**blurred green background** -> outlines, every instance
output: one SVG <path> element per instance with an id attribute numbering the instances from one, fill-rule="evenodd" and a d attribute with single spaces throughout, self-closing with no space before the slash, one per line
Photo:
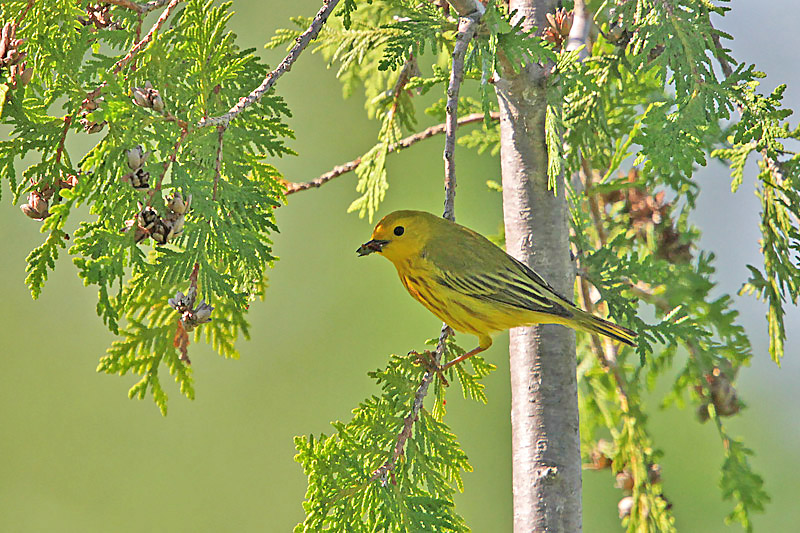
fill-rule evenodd
<path id="1" fill-rule="evenodd" d="M 293 435 L 330 432 L 329 421 L 348 419 L 351 408 L 376 390 L 366 373 L 384 364 L 388 355 L 422 348 L 424 339 L 437 335 L 439 322 L 406 294 L 388 261 L 356 258 L 355 248 L 370 235 L 371 224 L 344 211 L 355 195 L 352 173 L 319 189 L 296 194 L 277 214 L 280 229 L 273 246 L 280 260 L 271 272 L 266 301 L 251 306 L 252 341 L 240 343 L 241 360 L 223 360 L 202 344 L 190 347 L 198 399 L 189 402 L 164 378 L 170 396 L 169 417 L 162 418 L 152 401 L 129 401 L 125 393 L 137 378 L 95 374 L 96 362 L 113 339 L 94 313 L 96 293 L 82 286 L 68 257 L 63 255 L 40 300 L 33 302 L 24 283 L 25 256 L 42 241 L 38 223 L 25 218 L 5 193 L 0 210 L 0 353 L 0 531 L 209 531 L 289 531 L 302 517 L 305 478 L 294 460 Z M 800 521 L 797 401 L 798 357 L 797 309 L 787 315 L 788 342 L 782 370 L 768 360 L 763 305 L 747 297 L 736 298 L 756 353 L 752 367 L 743 372 L 738 386 L 749 408 L 728 424 L 758 453 L 752 463 L 764 477 L 774 503 L 754 521 L 759 532 L 795 532 Z M 290 122 L 298 137 L 291 145 L 301 155 L 275 162 L 290 181 L 307 180 L 366 151 L 376 139 L 377 123 L 367 121 L 358 97 L 342 102 L 340 86 L 319 56 L 306 54 L 277 86 L 295 113 Z M 459 508 L 475 532 L 511 531 L 507 337 L 504 333 L 486 356 L 499 367 L 486 381 L 490 402 L 487 407 L 450 396 L 448 419 L 476 470 L 465 476 L 465 492 L 456 498 Z M 699 425 L 690 411 L 654 409 L 650 425 L 657 446 L 663 450 L 664 491 L 673 503 L 679 530 L 689 532 L 729 531 L 722 522 L 731 505 L 722 501 L 717 485 L 721 445 L 712 424 Z M 745 262 L 758 263 L 758 202 L 746 186 L 732 196 L 726 168 L 715 163 L 696 175 L 703 188 L 695 221 L 704 231 L 702 246 L 717 253 L 721 291 L 735 292 L 746 275 Z M 791 0 L 737 3 L 719 27 L 737 36 L 731 46 L 737 59 L 755 63 L 769 74 L 763 89 L 788 81 L 788 107 L 800 108 L 800 73 L 789 68 L 800 40 L 787 13 Z M 380 215 L 402 207 L 441 211 L 442 139 L 437 137 L 390 158 L 390 190 Z M 486 189 L 486 179 L 499 179 L 498 160 L 458 149 L 459 184 L 456 210 L 459 221 L 485 234 L 495 234 L 501 222 L 501 196 Z M 319 8 L 316 0 L 271 3 L 237 0 L 232 25 L 243 47 L 259 47 L 294 14 L 310 16 Z M 620 495 L 609 472 L 584 472 L 584 529 L 587 533 L 620 531 L 616 505 Z M 271 65 L 278 62 L 283 50 L 264 52 Z M 74 156 L 86 145 L 70 144 Z"/>

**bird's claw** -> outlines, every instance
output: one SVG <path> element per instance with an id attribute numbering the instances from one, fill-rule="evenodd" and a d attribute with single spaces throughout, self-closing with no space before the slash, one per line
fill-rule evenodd
<path id="1" fill-rule="evenodd" d="M 449 386 L 449 382 L 445 377 L 443 373 L 443 367 L 435 362 L 433 354 L 430 350 L 425 350 L 424 352 L 420 353 L 416 351 L 412 351 L 407 354 L 415 357 L 415 363 L 423 367 L 426 371 L 437 374 L 441 380 L 442 384 L 447 387 Z"/>

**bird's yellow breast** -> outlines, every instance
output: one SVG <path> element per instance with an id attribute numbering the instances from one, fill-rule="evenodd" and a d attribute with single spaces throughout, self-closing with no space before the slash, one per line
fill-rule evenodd
<path id="1" fill-rule="evenodd" d="M 422 256 L 394 262 L 401 281 L 410 294 L 436 316 L 457 331 L 478 336 L 481 340 L 481 345 L 491 345 L 491 335 L 514 327 L 543 323 L 569 323 L 562 317 L 515 307 L 491 300 L 473 297 L 446 286 L 437 281 L 437 267 Z"/>
<path id="2" fill-rule="evenodd" d="M 483 337 L 520 325 L 538 322 L 531 312 L 476 298 L 454 290 L 437 282 L 435 266 L 423 258 L 395 263 L 401 282 L 410 294 L 436 316 L 457 331 Z"/>

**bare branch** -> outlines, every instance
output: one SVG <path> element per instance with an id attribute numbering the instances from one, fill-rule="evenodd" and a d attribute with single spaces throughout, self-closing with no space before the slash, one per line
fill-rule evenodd
<path id="1" fill-rule="evenodd" d="M 317 188 L 337 177 L 355 170 L 361 164 L 361 157 L 355 159 L 335 167 L 329 171 L 310 181 L 293 183 L 285 183 L 287 189 L 285 193 L 287 195 L 313 188 Z M 389 153 L 405 149 L 420 141 L 445 132 L 446 127 L 445 123 L 440 123 L 405 138 L 389 146 L 388 151 Z M 483 120 L 485 115 L 482 113 L 475 113 L 464 116 L 458 119 L 457 126 L 462 126 Z M 499 120 L 499 113 L 495 112 L 491 112 L 489 116 L 494 121 Z"/>
<path id="2" fill-rule="evenodd" d="M 597 334 L 590 335 L 592 351 L 603 369 L 612 376 L 616 385 L 616 389 L 620 402 L 620 407 L 625 414 L 629 413 L 629 399 L 627 391 L 627 383 L 617 364 L 616 347 L 610 343 L 603 344 L 603 342 Z M 586 278 L 580 277 L 580 297 L 583 308 L 588 312 L 593 314 L 597 311 L 590 297 L 590 288 L 589 283 Z"/>
<path id="3" fill-rule="evenodd" d="M 482 12 L 477 12 L 473 16 L 461 17 L 459 23 L 453 54 L 453 60 L 447 94 L 445 130 L 446 137 L 443 156 L 444 160 L 445 174 L 444 182 L 445 186 L 445 205 L 442 217 L 451 220 L 455 220 L 454 206 L 456 182 L 454 150 L 455 152 L 455 133 L 457 126 L 458 99 L 460 87 L 463 78 L 464 60 L 469 43 L 474 35 Z"/>
<path id="4" fill-rule="evenodd" d="M 715 56 L 719 62 L 723 72 L 726 77 L 730 77 L 733 73 L 733 69 L 725 56 L 724 49 L 719 36 L 714 30 L 714 28 L 709 17 L 708 23 L 712 30 L 712 40 L 716 48 Z"/>
<path id="5" fill-rule="evenodd" d="M 716 56 L 726 77 L 730 77 L 733 73 L 733 69 L 727 59 L 720 53 Z M 723 48 L 720 40 L 719 35 L 715 34 L 712 37 L 714 43 L 716 47 L 720 52 Z"/>
<path id="6" fill-rule="evenodd" d="M 361 157 L 334 167 L 331 170 L 312 180 L 304 182 L 291 183 L 287 182 L 285 184 L 287 188 L 285 194 L 287 195 L 313 188 L 317 188 L 337 177 L 355 170 L 361 164 Z M 393 151 L 390 146 L 389 152 Z"/>
<path id="7" fill-rule="evenodd" d="M 188 130 L 189 125 L 186 121 L 177 117 L 168 111 L 166 109 L 163 113 L 164 120 L 168 122 L 173 122 L 177 124 L 182 130 Z"/>
<path id="8" fill-rule="evenodd" d="M 393 105 L 393 110 L 397 104 L 397 100 L 405 86 L 412 77 L 419 75 L 419 67 L 416 58 L 413 53 L 410 53 L 403 66 L 393 87 L 389 92 L 395 101 Z"/>
<path id="9" fill-rule="evenodd" d="M 181 0 L 171 0 L 168 6 L 161 14 L 145 37 L 136 44 L 128 53 L 128 54 L 116 63 L 113 69 L 113 73 L 116 74 L 120 72 L 122 68 L 126 66 L 136 54 L 150 42 L 169 17 L 173 10 Z"/>
<path id="10" fill-rule="evenodd" d="M 316 38 L 327 19 L 340 0 L 324 0 L 322 8 L 317 13 L 308 29 L 296 38 L 296 43 L 278 66 L 265 77 L 260 86 L 253 91 L 247 96 L 240 99 L 238 103 L 226 113 L 217 117 L 204 118 L 198 123 L 198 127 L 217 126 L 225 129 L 233 118 L 260 99 L 274 84 L 280 76 L 289 71 L 296 60 L 310 42 Z"/>

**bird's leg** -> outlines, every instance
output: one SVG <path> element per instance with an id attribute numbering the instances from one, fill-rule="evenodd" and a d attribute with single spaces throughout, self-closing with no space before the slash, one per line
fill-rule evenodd
<path id="1" fill-rule="evenodd" d="M 433 352 L 426 350 L 421 353 L 414 351 L 408 353 L 409 356 L 415 356 L 416 360 L 415 362 L 424 368 L 429 372 L 437 374 L 441 380 L 444 386 L 448 387 L 450 382 L 444 377 L 443 372 L 444 368 L 440 365 L 436 364 L 433 358 Z"/>
<path id="2" fill-rule="evenodd" d="M 489 347 L 483 347 L 479 346 L 474 349 L 450 361 L 441 367 L 441 371 L 444 371 L 455 365 L 464 361 L 472 356 L 484 351 Z"/>

